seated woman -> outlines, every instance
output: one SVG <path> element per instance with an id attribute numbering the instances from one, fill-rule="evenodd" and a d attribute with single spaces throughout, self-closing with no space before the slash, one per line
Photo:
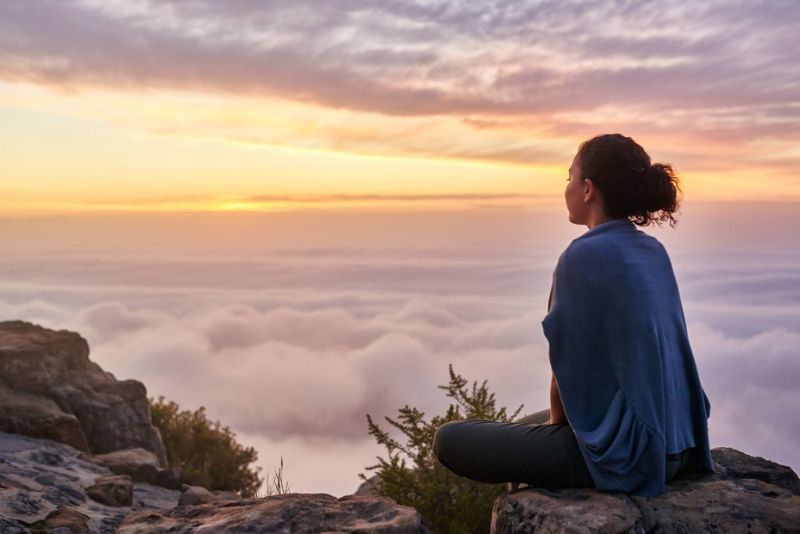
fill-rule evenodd
<path id="1" fill-rule="evenodd" d="M 434 453 L 442 464 L 461 476 L 488 483 L 519 483 L 548 488 L 584 487 L 643 496 L 657 496 L 677 473 L 687 470 L 714 472 L 708 439 L 710 404 L 700 382 L 687 331 L 677 284 L 669 256 L 659 241 L 636 227 L 669 219 L 672 227 L 678 203 L 679 182 L 670 165 L 651 163 L 648 153 L 632 139 L 618 134 L 597 135 L 581 144 L 570 168 L 565 197 L 570 223 L 586 225 L 589 230 L 570 242 L 559 258 L 554 271 L 547 314 L 541 323 L 549 345 L 551 370 L 550 407 L 512 423 L 477 420 L 452 421 L 441 426 L 434 437 Z"/>

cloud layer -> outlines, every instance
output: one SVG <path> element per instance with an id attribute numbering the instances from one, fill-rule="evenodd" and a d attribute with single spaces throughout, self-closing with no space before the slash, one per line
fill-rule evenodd
<path id="1" fill-rule="evenodd" d="M 437 234 L 421 246 L 383 232 L 384 247 L 358 240 L 359 236 L 327 233 L 328 249 L 297 245 L 292 249 L 270 246 L 257 253 L 247 247 L 215 256 L 226 235 L 205 239 L 205 251 L 188 247 L 183 235 L 167 225 L 161 226 L 174 245 L 167 254 L 163 242 L 147 244 L 119 231 L 116 221 L 95 222 L 91 234 L 82 234 L 83 247 L 66 251 L 45 243 L 34 253 L 19 246 L 25 236 L 10 242 L 0 272 L 0 315 L 78 331 L 89 339 L 92 358 L 118 377 L 142 379 L 151 395 L 164 395 L 186 408 L 207 407 L 208 413 L 260 448 L 262 467 L 273 470 L 283 454 L 294 490 L 349 493 L 358 485 L 357 475 L 381 453 L 366 433 L 366 415 L 393 415 L 403 404 L 415 405 L 430 415 L 443 412 L 447 400 L 435 386 L 446 383 L 448 362 L 469 380 L 487 379 L 500 404 L 533 412 L 548 406 L 549 369 L 546 340 L 540 330 L 553 268 L 566 239 L 528 241 L 517 225 L 489 224 L 487 217 L 469 224 L 460 219 L 460 232 Z M 800 436 L 800 420 L 794 415 L 800 371 L 796 349 L 800 340 L 800 280 L 796 252 L 781 246 L 750 247 L 729 224 L 727 234 L 700 234 L 719 214 L 707 209 L 709 220 L 686 219 L 676 230 L 647 230 L 663 238 L 675 266 L 701 380 L 712 404 L 711 446 L 730 446 L 800 468 L 795 444 Z M 296 220 L 282 231 L 308 236 L 336 226 L 334 215 L 329 219 Z M 797 223 L 788 216 L 777 226 L 788 241 L 797 234 Z M 740 209 L 729 213 L 745 227 L 756 228 L 764 214 L 745 220 Z M 103 235 L 117 238 L 116 249 L 89 250 Z M 57 244 L 68 223 L 51 220 L 48 234 Z M 268 220 L 240 228 L 255 237 L 271 226 Z M 332 473 L 321 478 L 313 465 L 335 464 Z M 478 240 L 466 239 L 482 226 L 493 228 Z M 548 228 L 564 226 L 561 217 L 552 216 Z M 359 241 L 359 248 L 337 247 Z"/>

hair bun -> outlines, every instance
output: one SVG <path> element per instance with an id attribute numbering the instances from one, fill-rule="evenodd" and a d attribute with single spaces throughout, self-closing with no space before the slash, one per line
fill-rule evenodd
<path id="1" fill-rule="evenodd" d="M 631 138 L 618 134 L 605 134 L 596 136 L 581 143 L 579 150 L 581 176 L 592 176 L 596 185 L 603 192 L 603 209 L 611 218 L 628 217 L 637 225 L 646 225 L 652 222 L 660 223 L 668 220 L 673 227 L 676 221 L 673 214 L 677 209 L 681 192 L 678 178 L 670 164 L 652 162 L 651 158 L 643 148 Z"/>

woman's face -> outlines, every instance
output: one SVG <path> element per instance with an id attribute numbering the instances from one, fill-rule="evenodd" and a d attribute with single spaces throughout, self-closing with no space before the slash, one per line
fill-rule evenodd
<path id="1" fill-rule="evenodd" d="M 589 205 L 585 201 L 586 185 L 581 181 L 580 166 L 580 154 L 576 154 L 569 170 L 569 179 L 564 193 L 566 204 L 569 214 L 569 221 L 575 224 L 584 224 L 588 214 Z"/>

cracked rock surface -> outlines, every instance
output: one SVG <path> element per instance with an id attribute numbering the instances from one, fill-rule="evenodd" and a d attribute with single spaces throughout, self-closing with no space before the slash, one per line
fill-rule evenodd
<path id="1" fill-rule="evenodd" d="M 492 516 L 492 532 L 497 534 L 514 533 L 636 533 L 745 532 L 753 533 L 800 532 L 800 479 L 789 467 L 727 447 L 719 447 L 711 450 L 717 473 L 681 473 L 669 483 L 661 495 L 654 497 L 629 496 L 619 493 L 598 492 L 590 489 L 561 489 L 525 488 L 499 497 L 494 504 Z"/>
<path id="2" fill-rule="evenodd" d="M 181 492 L 133 481 L 131 498 L 127 505 L 113 506 L 99 502 L 89 496 L 90 488 L 114 475 L 108 468 L 86 460 L 82 452 L 66 444 L 15 434 L 0 432 L 0 533 L 12 532 L 49 531 L 63 525 L 73 532 L 113 533 L 126 515 L 132 511 L 142 509 L 154 509 L 176 506 Z"/>

